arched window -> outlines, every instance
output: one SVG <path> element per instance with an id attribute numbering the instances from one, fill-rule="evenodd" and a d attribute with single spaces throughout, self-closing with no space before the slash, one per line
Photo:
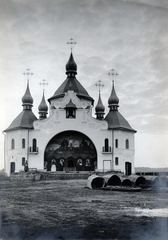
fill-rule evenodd
<path id="1" fill-rule="evenodd" d="M 33 152 L 37 152 L 37 141 L 34 137 L 33 141 L 33 145 L 32 150 Z"/>
<path id="2" fill-rule="evenodd" d="M 70 108 L 66 110 L 66 118 L 76 118 L 76 109 L 75 109 Z"/>
<path id="3" fill-rule="evenodd" d="M 26 165 L 25 164 L 25 157 L 22 157 L 22 166 Z"/>
<path id="4" fill-rule="evenodd" d="M 11 149 L 15 149 L 15 140 L 13 138 L 11 141 Z"/>
<path id="5" fill-rule="evenodd" d="M 126 149 L 129 149 L 129 140 L 127 138 L 125 144 Z"/>
<path id="6" fill-rule="evenodd" d="M 22 139 L 22 148 L 25 148 L 25 139 Z"/>
<path id="7" fill-rule="evenodd" d="M 118 139 L 115 139 L 115 147 L 118 148 Z"/>
<path id="8" fill-rule="evenodd" d="M 115 157 L 115 165 L 118 165 L 119 164 L 119 160 L 118 157 Z"/>
<path id="9" fill-rule="evenodd" d="M 105 142 L 105 152 L 108 152 L 109 150 L 109 141 L 106 137 Z"/>

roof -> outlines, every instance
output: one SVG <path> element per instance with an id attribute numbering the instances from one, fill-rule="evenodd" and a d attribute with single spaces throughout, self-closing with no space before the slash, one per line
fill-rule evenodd
<path id="1" fill-rule="evenodd" d="M 157 168 L 143 167 L 135 167 L 135 172 L 145 172 L 149 173 L 150 172 L 167 172 L 168 174 L 168 168 Z"/>
<path id="2" fill-rule="evenodd" d="M 14 130 L 23 129 L 33 129 L 33 122 L 38 119 L 36 117 L 34 114 L 31 110 L 23 110 L 13 121 L 8 128 L 3 131 L 5 132 Z"/>
<path id="3" fill-rule="evenodd" d="M 105 121 L 109 122 L 108 123 L 108 129 L 118 129 L 123 130 L 130 131 L 135 133 L 137 131 L 133 129 L 125 118 L 117 111 L 109 111 L 109 112 L 105 118 Z"/>
<path id="4" fill-rule="evenodd" d="M 75 108 L 76 110 L 76 106 L 71 100 L 71 98 L 69 102 L 65 107 L 66 108 Z"/>
<path id="5" fill-rule="evenodd" d="M 50 100 L 58 98 L 63 98 L 65 94 L 68 90 L 73 90 L 77 95 L 77 97 L 86 99 L 92 101 L 92 105 L 94 101 L 94 100 L 88 93 L 85 89 L 76 78 L 77 70 L 77 65 L 74 60 L 73 55 L 71 52 L 70 57 L 66 65 L 66 70 L 67 78 L 56 91 L 52 97 L 47 100 L 50 102 Z"/>
<path id="6" fill-rule="evenodd" d="M 78 94 L 76 95 L 80 98 L 82 98 L 90 100 L 93 102 L 94 102 L 94 100 L 88 93 L 85 89 L 76 78 L 77 77 L 68 77 L 61 85 L 56 91 L 52 97 L 47 100 L 50 102 L 50 100 L 62 97 L 64 97 L 65 93 L 69 90 L 73 90 L 73 91 Z"/>

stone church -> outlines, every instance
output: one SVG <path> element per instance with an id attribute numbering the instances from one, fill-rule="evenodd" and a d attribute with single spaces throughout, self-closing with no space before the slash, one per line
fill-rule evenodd
<path id="1" fill-rule="evenodd" d="M 105 108 L 102 102 L 100 91 L 98 100 L 95 109 L 95 113 L 96 117 L 94 117 L 92 112 L 94 104 L 94 100 L 87 91 L 76 78 L 77 72 L 77 65 L 71 52 L 70 57 L 66 65 L 66 79 L 48 100 L 49 104 L 49 110 L 46 102 L 44 92 L 38 108 L 39 112 L 38 119 L 34 114 L 32 110 L 33 104 L 33 99 L 31 95 L 28 80 L 26 90 L 22 100 L 23 111 L 15 118 L 8 128 L 4 130 L 5 158 L 4 163 L 5 171 L 8 176 L 13 173 L 24 171 L 25 162 L 28 165 L 29 169 L 34 168 L 40 171 L 98 171 L 100 172 L 115 171 L 121 172 L 127 175 L 134 173 L 134 135 L 136 132 L 118 110 L 119 106 L 119 99 L 116 94 L 113 81 L 111 93 L 107 101 L 109 111 L 105 116 Z"/>

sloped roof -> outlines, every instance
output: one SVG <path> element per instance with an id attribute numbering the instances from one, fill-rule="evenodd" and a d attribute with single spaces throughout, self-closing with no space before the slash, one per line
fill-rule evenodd
<path id="1" fill-rule="evenodd" d="M 71 100 L 71 98 L 69 102 L 65 107 L 66 108 L 75 108 L 76 110 L 76 106 Z"/>
<path id="2" fill-rule="evenodd" d="M 109 112 L 105 118 L 105 119 L 108 123 L 108 129 L 119 129 L 129 131 L 136 133 L 136 130 L 133 129 L 125 118 L 117 111 L 109 111 Z"/>
<path id="3" fill-rule="evenodd" d="M 78 94 L 76 95 L 80 98 L 82 98 L 90 100 L 93 102 L 94 102 L 94 99 L 91 97 L 90 97 L 88 93 L 85 89 L 75 77 L 68 77 L 61 85 L 56 91 L 52 97 L 47 100 L 50 102 L 50 100 L 55 99 L 60 97 L 64 97 L 65 93 L 69 90 L 72 90 Z"/>
<path id="4" fill-rule="evenodd" d="M 85 89 L 76 78 L 77 70 L 77 65 L 74 60 L 72 52 L 71 51 L 70 57 L 66 65 L 66 72 L 67 78 L 60 86 L 55 92 L 54 95 L 50 98 L 48 100 L 50 103 L 50 100 L 58 98 L 64 97 L 65 93 L 69 90 L 73 90 L 77 95 L 79 98 L 83 98 L 92 101 L 92 105 L 94 101 L 95 100 L 91 97 L 90 97 L 88 93 Z"/>
<path id="5" fill-rule="evenodd" d="M 33 122 L 38 119 L 36 117 L 34 114 L 31 110 L 23 110 L 13 121 L 10 125 L 5 131 L 4 129 L 4 132 L 20 129 L 33 129 Z"/>

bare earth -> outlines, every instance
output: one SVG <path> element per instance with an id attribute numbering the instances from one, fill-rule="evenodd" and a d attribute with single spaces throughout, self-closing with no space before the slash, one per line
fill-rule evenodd
<path id="1" fill-rule="evenodd" d="M 0 180 L 0 205 L 1 209 L 0 214 L 0 240 L 11 240 L 33 239 L 42 240 L 65 239 L 98 239 L 149 240 L 168 240 L 168 216 L 154 216 L 137 214 L 136 209 L 156 209 L 161 208 L 168 209 L 168 195 L 167 191 L 157 192 L 124 192 L 97 190 L 91 190 L 86 187 L 87 180 L 59 180 L 31 182 L 12 182 L 5 180 Z"/>

